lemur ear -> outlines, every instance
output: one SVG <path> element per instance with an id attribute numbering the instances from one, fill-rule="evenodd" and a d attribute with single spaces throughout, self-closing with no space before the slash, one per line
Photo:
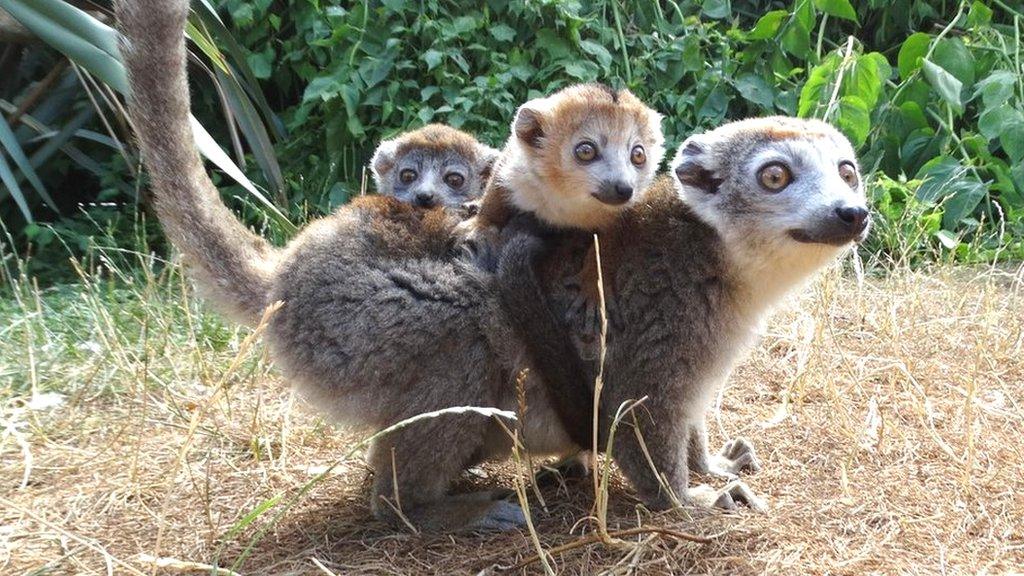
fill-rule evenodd
<path id="1" fill-rule="evenodd" d="M 543 99 L 536 99 L 523 104 L 517 111 L 512 128 L 517 138 L 527 145 L 536 148 L 541 147 L 544 136 L 544 129 L 543 125 L 545 116 L 544 112 Z"/>
<path id="2" fill-rule="evenodd" d="M 483 144 L 477 144 L 476 150 L 477 156 L 477 168 L 481 179 L 484 183 L 489 179 L 497 160 L 500 155 L 500 151 Z"/>
<path id="3" fill-rule="evenodd" d="M 709 194 L 716 194 L 723 179 L 715 177 L 706 148 L 697 138 L 691 137 L 684 142 L 676 156 L 674 171 L 676 177 L 682 185 L 700 189 Z"/>
<path id="4" fill-rule="evenodd" d="M 371 160 L 371 169 L 375 181 L 379 187 L 382 181 L 394 166 L 396 160 L 398 145 L 397 140 L 383 140 L 378 146 Z"/>

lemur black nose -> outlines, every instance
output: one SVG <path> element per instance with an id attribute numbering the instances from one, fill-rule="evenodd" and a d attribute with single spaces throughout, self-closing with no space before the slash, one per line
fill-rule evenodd
<path id="1" fill-rule="evenodd" d="M 416 206 L 428 208 L 434 206 L 435 202 L 435 196 L 433 193 L 425 192 L 421 192 L 416 194 L 415 199 L 415 204 Z"/>
<path id="2" fill-rule="evenodd" d="M 625 182 L 606 181 L 602 183 L 597 192 L 592 193 L 593 197 L 605 204 L 616 206 L 624 204 L 630 200 L 633 194 L 633 187 Z"/>
<path id="3" fill-rule="evenodd" d="M 835 212 L 841 221 L 854 233 L 858 233 L 864 230 L 867 226 L 869 214 L 866 208 L 858 206 L 841 206 L 835 208 Z"/>
<path id="4" fill-rule="evenodd" d="M 632 197 L 633 191 L 633 186 L 620 182 L 615 185 L 615 189 L 616 197 L 623 202 L 628 201 Z"/>

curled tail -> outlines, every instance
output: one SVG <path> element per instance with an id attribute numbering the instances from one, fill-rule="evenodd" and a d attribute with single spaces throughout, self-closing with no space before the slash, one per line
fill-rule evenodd
<path id="1" fill-rule="evenodd" d="M 190 121 L 190 105 L 186 64 L 185 23 L 189 9 L 189 0 L 118 0 L 115 4 L 118 27 L 123 35 L 121 49 L 127 70 L 130 89 L 128 108 L 146 169 L 150 175 L 156 213 L 171 242 L 185 257 L 190 276 L 195 280 L 202 294 L 224 312 L 246 324 L 258 320 L 267 302 L 276 251 L 266 240 L 246 228 L 222 202 L 219 193 L 207 174 L 194 142 Z"/>

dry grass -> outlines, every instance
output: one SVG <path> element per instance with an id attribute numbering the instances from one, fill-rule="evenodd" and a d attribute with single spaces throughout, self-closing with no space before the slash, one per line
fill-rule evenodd
<path id="1" fill-rule="evenodd" d="M 369 516 L 366 467 L 358 458 L 342 462 L 277 519 L 283 504 L 346 453 L 360 437 L 331 428 L 293 399 L 258 352 L 243 353 L 239 365 L 228 371 L 246 333 L 228 331 L 182 299 L 176 281 L 148 277 L 113 306 L 100 285 L 59 297 L 78 303 L 71 311 L 20 283 L 8 308 L 9 327 L 0 329 L 0 427 L 4 432 L 0 455 L 0 574 L 210 573 L 209 565 L 232 566 L 259 531 L 266 530 L 236 571 L 246 574 L 393 574 L 501 572 L 536 553 L 528 533 L 423 537 L 391 532 Z M 774 316 L 763 339 L 731 379 L 710 425 L 716 440 L 739 435 L 753 438 L 765 468 L 748 483 L 771 504 L 770 514 L 677 511 L 653 516 L 640 509 L 619 475 L 613 475 L 609 498 L 609 529 L 655 526 L 712 537 L 711 544 L 683 542 L 649 533 L 629 538 L 630 544 L 581 546 L 550 560 L 559 574 L 628 573 L 1003 573 L 1024 566 L 1024 329 L 1024 271 L 941 270 L 927 274 L 906 272 L 861 284 L 832 273 Z M 540 541 L 546 549 L 572 542 L 590 529 L 591 483 L 583 482 L 542 492 L 548 509 L 531 500 Z M 464 478 L 462 485 L 510 487 L 515 466 L 505 462 Z M 31 407 L 50 390 L 66 395 L 58 407 Z M 279 504 L 248 522 L 246 515 L 272 498 Z"/>

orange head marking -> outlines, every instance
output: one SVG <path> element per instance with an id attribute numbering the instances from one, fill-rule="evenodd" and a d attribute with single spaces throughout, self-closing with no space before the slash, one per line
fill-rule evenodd
<path id="1" fill-rule="evenodd" d="M 633 204 L 651 181 L 663 154 L 663 137 L 660 127 L 660 116 L 627 90 L 616 90 L 598 84 L 586 84 L 568 87 L 548 97 L 527 102 L 519 110 L 513 123 L 508 158 L 498 175 L 511 193 L 512 202 L 551 224 L 566 227 L 590 229 L 600 228 L 615 220 L 624 207 Z"/>

